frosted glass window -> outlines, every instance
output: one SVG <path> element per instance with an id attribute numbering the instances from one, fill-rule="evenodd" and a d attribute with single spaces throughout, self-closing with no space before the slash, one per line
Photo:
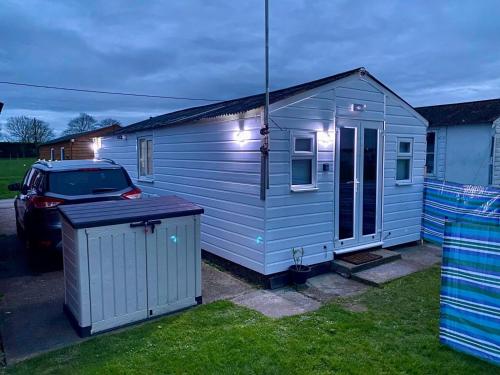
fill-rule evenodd
<path id="1" fill-rule="evenodd" d="M 292 185 L 311 185 L 313 181 L 312 174 L 312 160 L 304 159 L 298 159 L 292 161 Z"/>
<path id="2" fill-rule="evenodd" d="M 296 138 L 295 141 L 295 152 L 312 152 L 312 138 Z"/>
<path id="3" fill-rule="evenodd" d="M 315 188 L 316 184 L 316 166 L 317 162 L 316 149 L 316 133 L 302 132 L 293 132 L 291 138 L 291 148 L 290 153 L 291 157 L 290 176 L 290 183 L 292 187 L 292 190 L 299 189 L 306 189 Z"/>
<path id="4" fill-rule="evenodd" d="M 396 176 L 396 180 L 399 182 L 405 182 L 410 183 L 412 180 L 413 149 L 413 139 L 409 138 L 404 139 L 398 139 L 397 146 Z"/>
<path id="5" fill-rule="evenodd" d="M 153 174 L 153 143 L 152 139 L 144 138 L 138 139 L 138 163 L 139 177 L 147 177 L 152 178 Z"/>
<path id="6" fill-rule="evenodd" d="M 429 175 L 434 175 L 435 173 L 435 159 L 436 137 L 436 133 L 434 132 L 431 132 L 427 133 L 427 141 L 426 162 L 426 173 Z"/>
<path id="7" fill-rule="evenodd" d="M 399 152 L 402 153 L 410 153 L 411 151 L 411 143 L 409 142 L 403 141 L 399 143 Z"/>

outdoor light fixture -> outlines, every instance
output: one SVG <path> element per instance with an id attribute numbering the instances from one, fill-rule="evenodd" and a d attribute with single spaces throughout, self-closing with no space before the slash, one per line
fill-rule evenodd
<path id="1" fill-rule="evenodd" d="M 95 154 L 101 147 L 101 137 L 96 137 L 92 139 L 92 146 L 91 146 Z"/>
<path id="2" fill-rule="evenodd" d="M 263 237 L 259 235 L 259 236 L 256 237 L 256 242 L 258 245 L 263 243 Z"/>
<path id="3" fill-rule="evenodd" d="M 170 238 L 173 243 L 177 243 L 177 239 L 176 235 L 171 235 Z"/>
<path id="4" fill-rule="evenodd" d="M 353 103 L 355 104 L 351 104 L 351 106 L 350 110 L 356 112 L 361 112 L 365 110 L 366 108 L 366 104 L 361 104 Z"/>
<path id="5" fill-rule="evenodd" d="M 235 140 L 241 145 L 245 144 L 250 138 L 250 135 L 248 131 L 240 130 L 235 134 Z"/>
<path id="6" fill-rule="evenodd" d="M 318 132 L 318 137 L 319 141 L 322 145 L 326 147 L 331 145 L 333 142 L 333 138 L 329 131 Z"/>

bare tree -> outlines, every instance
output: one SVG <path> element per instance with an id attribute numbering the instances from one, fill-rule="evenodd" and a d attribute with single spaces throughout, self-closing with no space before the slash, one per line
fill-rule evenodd
<path id="1" fill-rule="evenodd" d="M 90 115 L 86 113 L 80 113 L 79 117 L 76 117 L 69 121 L 67 128 L 63 132 L 64 135 L 74 134 L 92 130 L 99 128 L 96 120 Z"/>
<path id="2" fill-rule="evenodd" d="M 119 121 L 112 118 L 106 118 L 102 120 L 101 120 L 98 125 L 101 128 L 110 126 L 115 125 L 121 125 L 121 123 Z"/>
<path id="3" fill-rule="evenodd" d="M 33 143 L 35 144 L 39 144 L 47 141 L 54 137 L 54 134 L 48 123 L 34 117 L 32 118 L 25 116 L 18 116 L 14 117 L 7 118 L 6 128 L 7 138 L 12 141 Z"/>

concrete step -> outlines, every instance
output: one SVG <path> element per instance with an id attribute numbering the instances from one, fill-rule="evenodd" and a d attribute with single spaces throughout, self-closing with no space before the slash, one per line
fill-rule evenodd
<path id="1" fill-rule="evenodd" d="M 379 287 L 388 282 L 399 278 L 404 277 L 429 267 L 427 266 L 403 259 L 402 259 L 390 264 L 385 264 L 374 268 L 361 271 L 352 275 L 350 279 L 372 286 Z"/>
<path id="2" fill-rule="evenodd" d="M 376 250 L 366 250 L 372 253 L 382 256 L 381 258 L 363 264 L 357 265 L 340 260 L 333 260 L 332 265 L 332 270 L 337 273 L 345 277 L 350 278 L 354 274 L 365 270 L 401 259 L 401 254 L 396 252 L 385 249 L 380 249 Z"/>

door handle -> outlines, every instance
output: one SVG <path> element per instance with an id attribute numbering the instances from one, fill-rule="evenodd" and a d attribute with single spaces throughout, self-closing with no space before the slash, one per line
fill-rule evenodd
<path id="1" fill-rule="evenodd" d="M 161 224 L 161 220 L 148 220 L 150 221 L 146 221 L 145 224 L 146 226 L 150 226 L 151 228 L 151 233 L 154 233 L 155 227 L 155 225 L 157 225 Z"/>

